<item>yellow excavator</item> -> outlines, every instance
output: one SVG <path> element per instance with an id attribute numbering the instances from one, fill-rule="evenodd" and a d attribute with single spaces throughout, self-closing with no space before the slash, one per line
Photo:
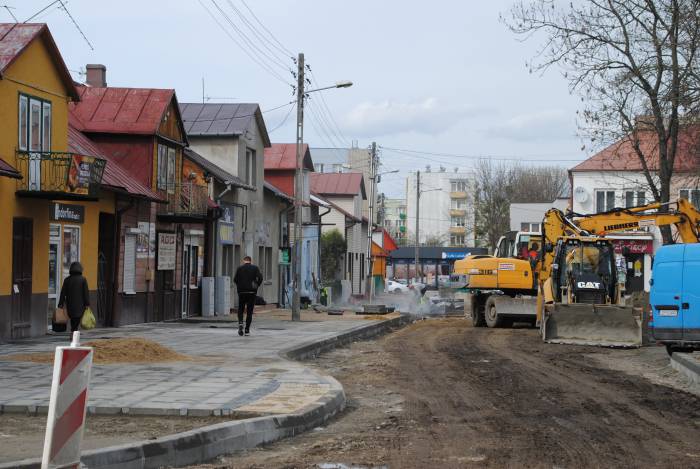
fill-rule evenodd
<path id="1" fill-rule="evenodd" d="M 683 242 L 698 242 L 700 214 L 687 200 L 681 199 L 669 205 L 667 213 L 658 212 L 662 205 L 657 203 L 589 215 L 566 214 L 556 209 L 548 210 L 543 221 L 543 232 L 528 235 L 539 241 L 539 253 L 536 261 L 528 260 L 514 248 L 505 252 L 499 248 L 495 256 L 470 256 L 455 263 L 455 273 L 463 275 L 469 295 L 465 302 L 465 310 L 475 326 L 499 327 L 513 321 L 528 320 L 539 324 L 543 340 L 555 343 L 568 343 L 613 346 L 637 346 L 641 344 L 641 316 L 634 309 L 623 304 L 621 285 L 618 284 L 614 251 L 611 241 L 603 237 L 607 234 L 638 229 L 648 226 L 674 225 Z M 516 246 L 522 233 L 511 235 Z"/>

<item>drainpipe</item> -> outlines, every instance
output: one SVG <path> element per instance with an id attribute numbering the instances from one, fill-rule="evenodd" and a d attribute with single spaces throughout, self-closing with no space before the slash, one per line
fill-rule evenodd
<path id="1" fill-rule="evenodd" d="M 115 313 L 118 296 L 119 272 L 119 255 L 121 247 L 121 237 L 122 215 L 135 206 L 133 198 L 130 198 L 127 206 L 118 209 L 119 198 L 115 195 L 115 213 L 116 217 L 115 225 L 113 261 L 114 262 L 112 284 L 113 285 L 111 314 L 108 322 L 108 326 L 113 327 L 116 322 L 115 319 Z"/>

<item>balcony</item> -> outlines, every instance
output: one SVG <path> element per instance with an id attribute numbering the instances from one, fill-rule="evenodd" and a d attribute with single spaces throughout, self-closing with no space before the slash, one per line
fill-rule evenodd
<path id="1" fill-rule="evenodd" d="M 167 203 L 165 204 L 160 204 L 158 208 L 158 216 L 162 218 L 172 218 L 176 219 L 185 218 L 191 218 L 200 219 L 206 217 L 208 208 L 208 187 L 191 182 L 180 182 L 182 183 L 169 184 L 167 191 L 160 191 Z"/>
<path id="2" fill-rule="evenodd" d="M 466 199 L 467 197 L 467 192 L 465 191 L 451 191 L 450 194 L 450 198 L 453 199 Z"/>
<path id="3" fill-rule="evenodd" d="M 466 233 L 466 227 L 457 226 L 454 226 L 450 227 L 449 232 L 452 235 L 465 235 Z"/>
<path id="4" fill-rule="evenodd" d="M 464 209 L 450 209 L 449 213 L 451 217 L 452 216 L 458 217 L 462 217 L 466 216 L 466 210 Z"/>
<path id="5" fill-rule="evenodd" d="M 30 152 L 17 150 L 16 155 L 16 168 L 23 178 L 17 180 L 16 192 L 18 196 L 52 199 L 73 200 L 97 200 L 104 170 L 107 160 L 91 156 L 62 152 Z"/>

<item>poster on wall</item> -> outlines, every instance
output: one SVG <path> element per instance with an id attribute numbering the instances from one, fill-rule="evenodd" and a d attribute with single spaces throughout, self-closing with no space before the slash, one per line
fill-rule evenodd
<path id="1" fill-rule="evenodd" d="M 156 258 L 156 238 L 155 223 L 149 223 L 149 246 L 148 257 L 152 259 Z"/>
<path id="2" fill-rule="evenodd" d="M 95 157 L 73 154 L 71 158 L 67 174 L 67 179 L 66 183 L 67 187 L 67 192 L 79 194 L 88 194 L 90 186 L 90 177 L 92 167 L 95 161 Z"/>
<path id="3" fill-rule="evenodd" d="M 176 233 L 158 233 L 158 247 L 157 266 L 157 270 L 175 270 L 176 260 Z"/>
<path id="4" fill-rule="evenodd" d="M 143 259 L 149 257 L 149 227 L 150 223 L 146 222 L 138 222 L 138 227 L 139 233 L 137 238 L 136 251 L 136 255 L 138 259 Z"/>

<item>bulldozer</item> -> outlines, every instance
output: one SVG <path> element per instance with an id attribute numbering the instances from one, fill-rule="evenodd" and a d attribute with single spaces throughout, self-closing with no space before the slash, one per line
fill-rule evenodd
<path id="1" fill-rule="evenodd" d="M 641 313 L 623 304 L 622 287 L 618 282 L 614 251 L 611 241 L 604 237 L 608 234 L 654 226 L 674 225 L 677 234 L 683 242 L 699 242 L 700 213 L 687 200 L 681 199 L 660 210 L 662 205 L 657 203 L 588 215 L 566 214 L 556 209 L 549 210 L 544 216 L 542 234 L 510 233 L 502 238 L 493 256 L 469 256 L 455 263 L 455 272 L 464 276 L 466 288 L 470 293 L 465 301 L 465 313 L 470 316 L 474 326 L 500 327 L 516 321 L 526 320 L 538 324 L 544 341 L 552 343 L 564 343 L 622 347 L 633 347 L 641 345 Z M 538 241 L 539 252 L 535 260 L 522 254 L 523 236 L 530 245 Z"/>

